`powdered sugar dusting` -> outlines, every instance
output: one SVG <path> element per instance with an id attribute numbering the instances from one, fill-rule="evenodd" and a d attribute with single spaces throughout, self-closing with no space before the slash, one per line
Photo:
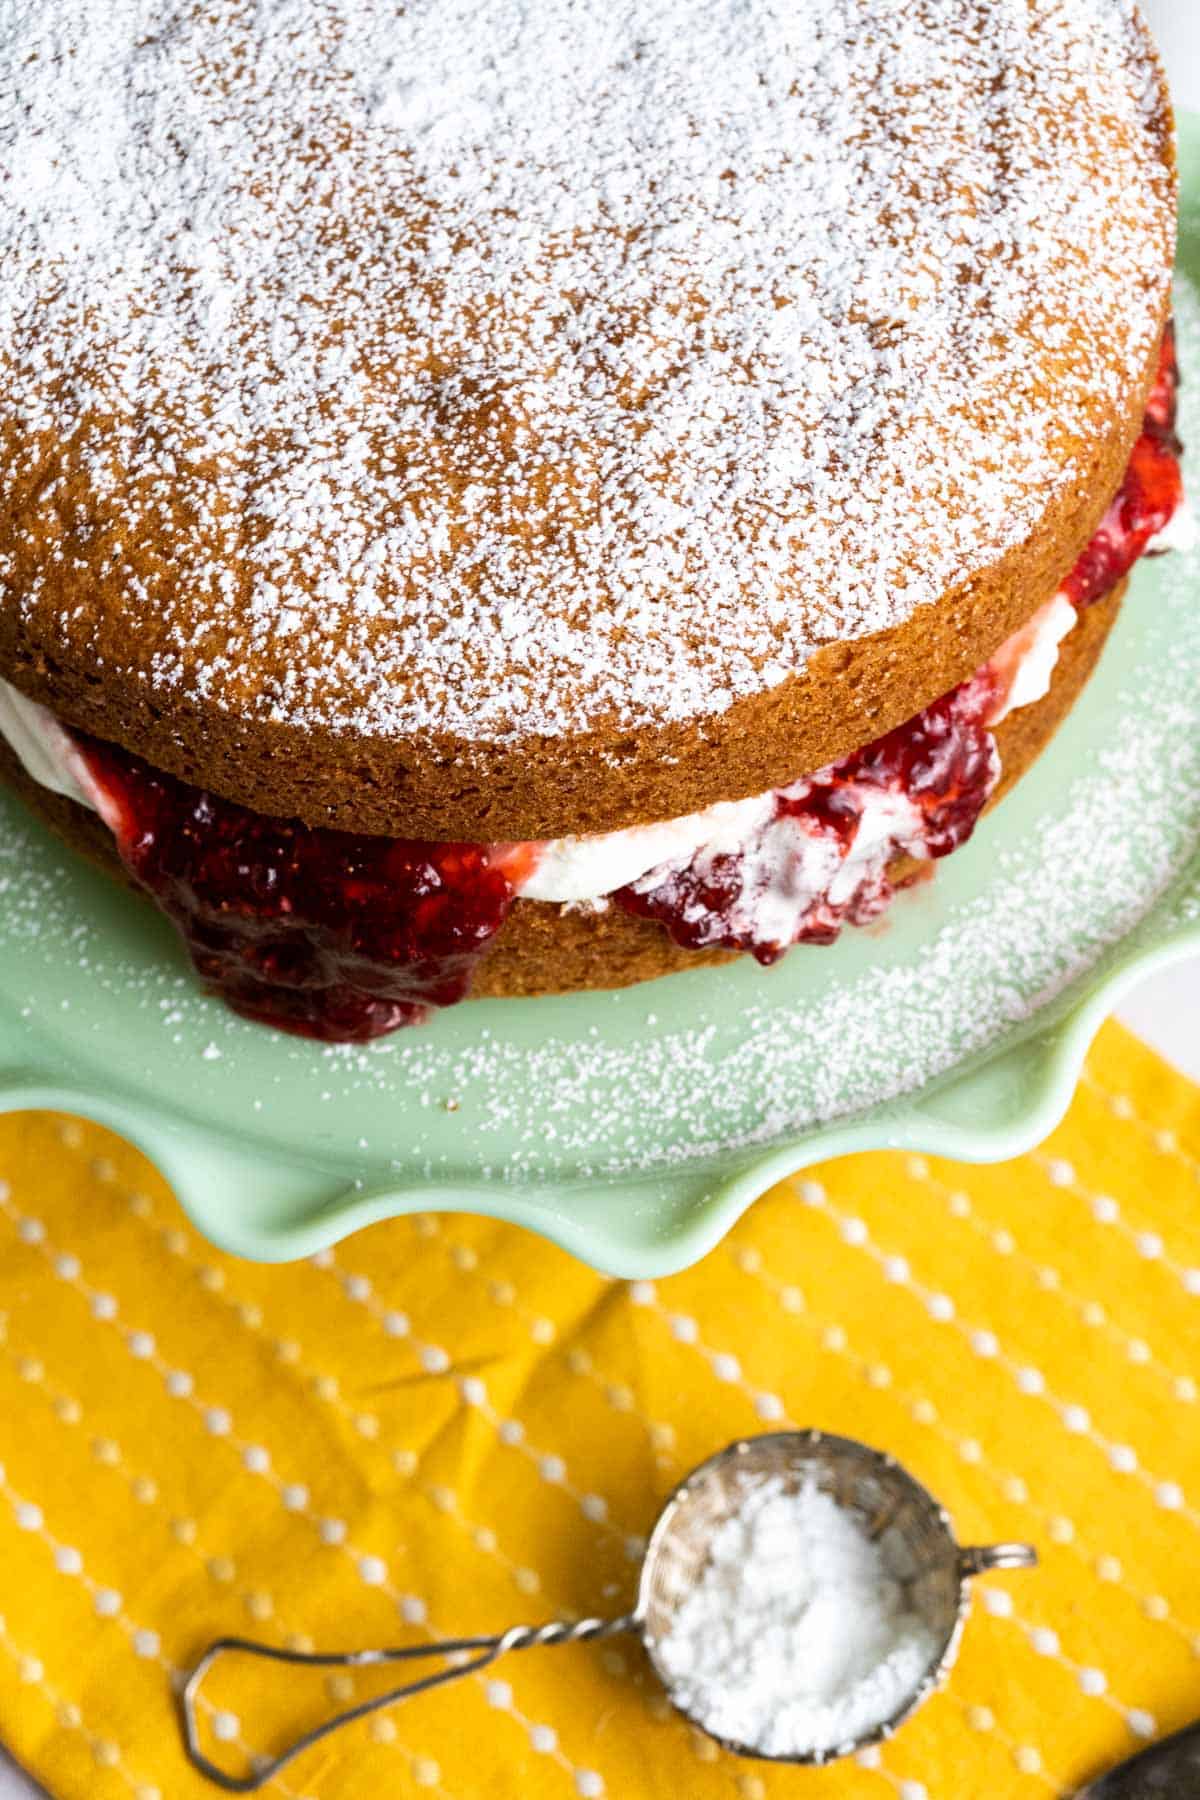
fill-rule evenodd
<path id="1" fill-rule="evenodd" d="M 866 1523 L 810 1478 L 795 1490 L 778 1476 L 745 1486 L 738 1508 L 714 1531 L 707 1562 L 674 1613 L 655 1653 L 676 1704 L 718 1737 L 774 1757 L 824 1754 L 861 1741 L 893 1719 L 914 1697 L 938 1659 L 943 1644 L 913 1604 L 911 1585 L 896 1578 L 879 1537 L 868 1537 Z"/>
<path id="2" fill-rule="evenodd" d="M 0 567 L 9 605 L 48 616 L 77 653 L 121 658 L 151 687 L 237 715 L 374 735 L 447 733 L 480 743 L 713 714 L 801 669 L 817 644 L 892 626 L 1029 534 L 1054 490 L 1077 479 L 1063 445 L 1093 433 L 1149 359 L 1171 230 L 1172 196 L 1152 129 L 1161 102 L 1154 66 L 1128 0 L 418 0 L 20 0 L 0 24 L 0 251 L 6 483 L 16 519 Z"/>

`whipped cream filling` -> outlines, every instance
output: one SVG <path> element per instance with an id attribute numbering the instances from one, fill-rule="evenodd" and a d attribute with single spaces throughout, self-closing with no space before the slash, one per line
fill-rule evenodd
<path id="1" fill-rule="evenodd" d="M 709 858 L 737 852 L 767 824 L 775 805 L 775 791 L 743 800 L 717 803 L 694 814 L 605 834 L 570 836 L 543 842 L 536 865 L 519 890 L 523 898 L 561 904 L 595 903 L 666 868 L 685 866 L 702 850 Z M 834 903 L 853 889 L 886 845 L 919 836 L 917 810 L 904 796 L 864 786 L 862 815 L 854 841 L 844 856 L 820 836 L 809 839 L 798 867 L 794 853 L 774 860 L 780 872 L 759 884 L 759 908 L 778 905 L 781 934 L 786 919 L 794 916 L 798 893 L 827 894 Z M 100 814 L 112 828 L 115 823 L 75 741 L 49 710 L 0 679 L 0 733 L 37 783 Z M 1079 620 L 1074 605 L 1060 592 L 1000 648 L 990 666 L 999 676 L 1001 698 L 988 722 L 992 727 L 1013 711 L 1038 701 L 1049 691 L 1062 642 Z M 786 891 L 773 892 L 786 869 Z"/>
<path id="2" fill-rule="evenodd" d="M 524 898 L 562 903 L 596 901 L 665 867 L 686 865 L 702 849 L 709 857 L 737 851 L 769 817 L 774 807 L 774 792 L 743 801 L 718 803 L 693 815 L 597 836 L 564 837 L 544 843 L 538 865 L 520 890 Z M 1001 697 L 987 724 L 994 727 L 1012 712 L 1043 698 L 1049 691 L 1063 640 L 1079 621 L 1075 606 L 1060 592 L 1000 648 L 989 666 L 998 674 Z M 789 877 L 815 893 L 826 892 L 835 903 L 844 887 L 848 892 L 885 842 L 909 836 L 895 808 L 906 807 L 916 830 L 916 809 L 901 796 L 863 786 L 863 812 L 855 840 L 839 868 L 823 866 L 832 852 L 827 842 L 814 837 L 802 861 L 814 863 Z M 787 906 L 794 908 L 794 886 Z"/>
<path id="3" fill-rule="evenodd" d="M 86 761 L 68 730 L 61 725 L 49 709 L 29 699 L 9 683 L 0 679 L 0 734 L 20 760 L 27 774 L 42 787 L 98 813 L 112 829 L 116 821 L 109 815 L 104 794 L 92 778 Z"/>
<path id="4" fill-rule="evenodd" d="M 567 837 L 544 842 L 536 867 L 521 888 L 523 898 L 561 903 L 594 901 L 635 882 L 659 866 L 687 863 L 702 847 L 712 854 L 733 853 L 769 818 L 774 806 L 774 791 L 741 801 L 717 803 L 694 814 L 600 835 Z"/>
<path id="5" fill-rule="evenodd" d="M 992 729 L 1012 713 L 1041 699 L 1049 692 L 1062 643 L 1079 622 L 1079 612 L 1063 592 L 1059 592 L 1023 627 L 1000 647 L 988 666 L 999 678 L 1003 697 L 986 722 Z"/>

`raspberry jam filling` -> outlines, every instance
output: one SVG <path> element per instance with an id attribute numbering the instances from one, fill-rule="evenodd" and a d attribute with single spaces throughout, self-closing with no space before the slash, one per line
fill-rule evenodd
<path id="1" fill-rule="evenodd" d="M 475 965 L 538 863 L 538 844 L 471 845 L 381 838 L 314 828 L 261 815 L 163 773 L 114 745 L 75 737 L 125 865 L 181 930 L 200 978 L 238 1013 L 279 1029 L 329 1042 L 362 1042 L 419 1020 L 467 995 Z M 940 858 L 968 840 L 1000 774 L 993 724 L 1005 705 L 1008 679 L 999 659 L 909 722 L 811 778 L 778 791 L 765 818 L 733 847 L 702 847 L 685 862 L 663 865 L 611 896 L 627 912 L 659 922 L 680 946 L 744 951 L 769 964 L 798 942 L 831 943 L 846 924 L 862 925 L 880 916 L 895 892 L 888 870 L 900 856 Z M 1061 591 L 1079 609 L 1111 592 L 1170 523 L 1184 498 L 1175 426 L 1178 378 L 1173 336 L 1167 331 L 1158 378 L 1122 489 Z"/>
<path id="2" fill-rule="evenodd" d="M 1080 610 L 1112 592 L 1167 527 L 1185 502 L 1180 458 L 1183 450 L 1176 432 L 1179 382 L 1174 327 L 1170 323 L 1164 335 L 1158 375 L 1148 400 L 1143 425 L 1123 483 L 1095 535 L 1064 583 L 1063 592 Z"/>
<path id="3" fill-rule="evenodd" d="M 309 829 L 298 823 L 266 817 L 177 780 L 112 745 L 79 739 L 92 779 L 103 793 L 122 859 L 182 931 L 201 979 L 239 1014 L 286 1031 L 328 1041 L 365 1041 L 425 1018 L 431 1008 L 451 1005 L 466 995 L 477 958 L 499 928 L 537 855 L 533 846 L 421 842 Z"/>
<path id="4" fill-rule="evenodd" d="M 685 866 L 656 871 L 613 895 L 628 912 L 658 921 L 680 946 L 751 952 L 763 965 L 775 962 L 795 943 L 832 944 L 845 924 L 865 925 L 882 914 L 895 892 L 887 870 L 898 856 L 943 857 L 968 839 L 1001 773 L 996 741 L 987 724 L 997 707 L 998 683 L 987 668 L 914 719 L 817 776 L 777 792 L 772 815 L 733 852 L 699 851 Z"/>

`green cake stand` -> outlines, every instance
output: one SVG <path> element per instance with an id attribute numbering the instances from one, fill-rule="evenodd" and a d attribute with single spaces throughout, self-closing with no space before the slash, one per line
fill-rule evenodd
<path id="1" fill-rule="evenodd" d="M 130 1138 L 161 1168 L 198 1227 L 220 1246 L 256 1259 L 307 1255 L 371 1223 L 411 1211 L 464 1210 L 519 1222 L 614 1275 L 657 1276 L 691 1264 L 774 1181 L 820 1159 L 894 1147 L 977 1161 L 1014 1157 L 1044 1137 L 1064 1114 L 1093 1033 L 1127 988 L 1158 967 L 1200 950 L 1200 553 L 1143 563 L 1093 682 L 1041 761 L 932 881 L 901 897 L 879 929 L 848 933 L 831 949 L 800 948 L 770 971 L 745 960 L 620 992 L 465 1005 L 368 1048 L 324 1048 L 247 1024 L 201 994 L 168 922 L 54 842 L 10 795 L 0 800 L 0 1111 L 46 1107 L 86 1116 Z M 1182 432 L 1200 449 L 1200 121 L 1181 128 L 1185 196 L 1177 312 L 1185 387 Z"/>

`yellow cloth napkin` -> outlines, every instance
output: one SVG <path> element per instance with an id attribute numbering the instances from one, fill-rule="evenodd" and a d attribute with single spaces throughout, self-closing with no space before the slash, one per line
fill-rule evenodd
<path id="1" fill-rule="evenodd" d="M 963 1541 L 1030 1538 L 1043 1550 L 1043 1570 L 980 1582 L 956 1677 L 892 1743 L 855 1764 L 809 1774 L 734 1760 L 671 1714 L 635 1642 L 522 1653 L 491 1672 L 361 1724 L 296 1764 L 268 1791 L 297 1800 L 403 1796 L 743 1800 L 789 1795 L 948 1800 L 1056 1795 L 1200 1710 L 1200 1093 L 1114 1026 L 1098 1042 L 1068 1122 L 1040 1152 L 983 1170 L 882 1154 L 845 1160 L 775 1189 L 695 1271 L 653 1284 L 613 1284 L 523 1232 L 476 1218 L 430 1217 L 380 1226 L 305 1266 L 260 1268 L 219 1255 L 197 1236 L 144 1159 L 99 1129 L 46 1115 L 0 1120 L 0 1739 L 61 1800 L 192 1800 L 214 1792 L 182 1761 L 171 1682 L 209 1637 L 232 1631 L 308 1648 L 386 1643 L 628 1607 L 642 1538 L 676 1478 L 736 1435 L 789 1422 L 841 1430 L 893 1451 L 949 1505 Z M 282 1727 L 378 1689 L 368 1677 L 260 1677 L 246 1664 L 215 1681 L 209 1723 L 219 1755 L 234 1769 Z"/>

